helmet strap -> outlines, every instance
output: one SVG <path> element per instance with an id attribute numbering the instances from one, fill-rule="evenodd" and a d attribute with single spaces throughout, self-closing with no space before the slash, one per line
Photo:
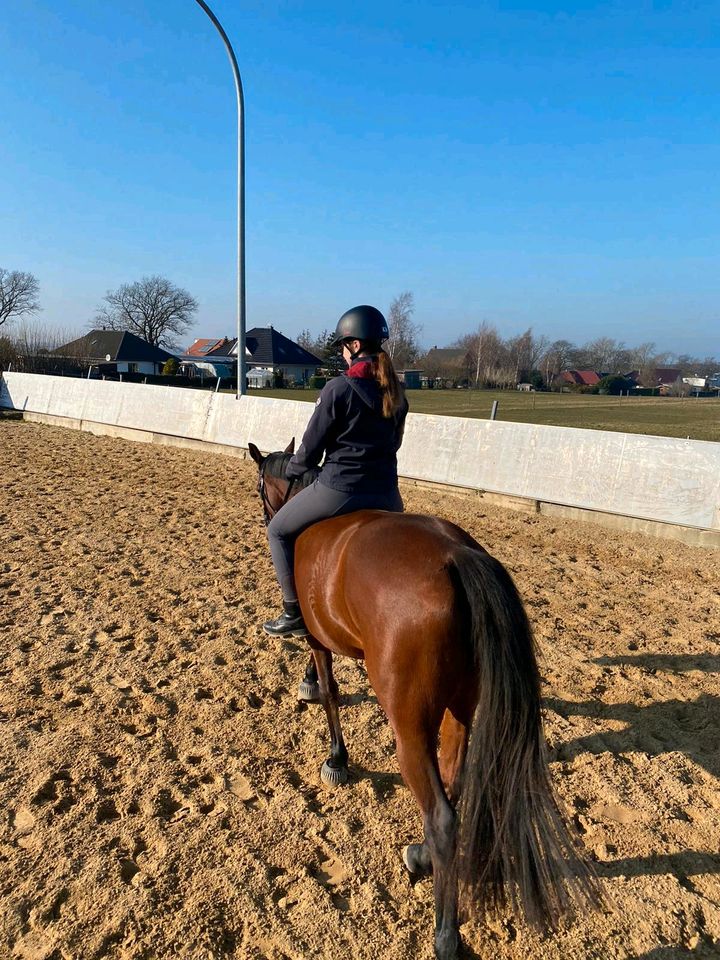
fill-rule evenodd
<path id="1" fill-rule="evenodd" d="M 359 349 L 356 351 L 351 351 L 349 345 L 350 340 L 359 339 L 357 338 L 350 338 L 344 342 L 344 344 L 350 353 L 351 363 L 356 361 L 363 352 L 367 353 L 368 359 L 375 357 L 381 348 L 377 345 L 375 341 L 361 341 Z"/>

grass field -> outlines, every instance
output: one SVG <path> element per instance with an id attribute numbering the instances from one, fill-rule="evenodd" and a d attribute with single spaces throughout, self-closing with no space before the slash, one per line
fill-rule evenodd
<path id="1" fill-rule="evenodd" d="M 493 401 L 499 402 L 497 419 L 508 421 L 678 437 L 720 442 L 720 399 L 645 397 L 620 398 L 611 396 L 546 393 L 523 393 L 515 391 L 412 390 L 407 393 L 411 412 L 489 419 Z M 315 402 L 318 390 L 252 390 L 253 395 Z"/>

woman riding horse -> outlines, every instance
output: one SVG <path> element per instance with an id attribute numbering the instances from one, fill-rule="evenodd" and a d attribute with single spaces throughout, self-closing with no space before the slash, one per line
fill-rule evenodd
<path id="1" fill-rule="evenodd" d="M 299 605 L 294 576 L 294 549 L 296 537 L 308 527 L 321 520 L 360 510 L 373 509 L 402 512 L 403 504 L 398 489 L 397 452 L 401 444 L 408 405 L 389 356 L 381 347 L 389 335 L 387 323 L 381 312 L 372 306 L 362 305 L 345 312 L 337 324 L 334 345 L 342 347 L 342 355 L 349 368 L 343 375 L 330 380 L 321 392 L 299 448 L 286 467 L 285 477 L 295 481 L 318 466 L 324 454 L 324 463 L 313 483 L 297 493 L 283 505 L 268 525 L 269 544 L 276 574 L 282 591 L 283 611 L 279 617 L 263 624 L 268 634 L 304 636 L 307 632 Z"/>

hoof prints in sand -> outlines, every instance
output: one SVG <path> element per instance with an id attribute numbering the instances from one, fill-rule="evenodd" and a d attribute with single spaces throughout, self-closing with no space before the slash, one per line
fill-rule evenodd
<path id="1" fill-rule="evenodd" d="M 3 465 L 0 537 L 0 806 L 5 812 L 0 838 L 3 877 L 0 940 L 17 960 L 105 957 L 272 958 L 431 958 L 432 892 L 428 881 L 409 886 L 399 852 L 420 837 L 419 816 L 396 771 L 392 735 L 357 663 L 339 661 L 336 672 L 344 700 L 342 718 L 351 757 L 351 783 L 336 793 L 322 787 L 318 771 L 327 751 L 326 719 L 318 706 L 298 711 L 294 695 L 308 657 L 302 645 L 267 639 L 258 625 L 274 611 L 277 597 L 250 462 L 141 445 L 4 419 L 0 424 Z M 616 909 L 604 915 L 585 917 L 543 942 L 505 918 L 463 928 L 470 956 L 573 958 L 711 956 L 720 949 L 720 760 L 720 606 L 715 555 L 680 545 L 500 510 L 448 494 L 407 489 L 408 509 L 442 514 L 463 526 L 510 568 L 526 601 L 540 645 L 554 781 Z"/>

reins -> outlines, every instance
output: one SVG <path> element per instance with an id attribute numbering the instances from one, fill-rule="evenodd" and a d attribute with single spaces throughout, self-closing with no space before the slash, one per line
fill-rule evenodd
<path id="1" fill-rule="evenodd" d="M 258 487 L 263 508 L 265 526 L 268 526 L 277 510 L 272 513 L 272 506 L 267 495 L 265 487 L 265 471 L 266 461 L 260 467 Z M 280 506 L 276 509 L 281 509 L 288 501 L 297 478 L 293 478 L 287 481 L 288 485 Z"/>

